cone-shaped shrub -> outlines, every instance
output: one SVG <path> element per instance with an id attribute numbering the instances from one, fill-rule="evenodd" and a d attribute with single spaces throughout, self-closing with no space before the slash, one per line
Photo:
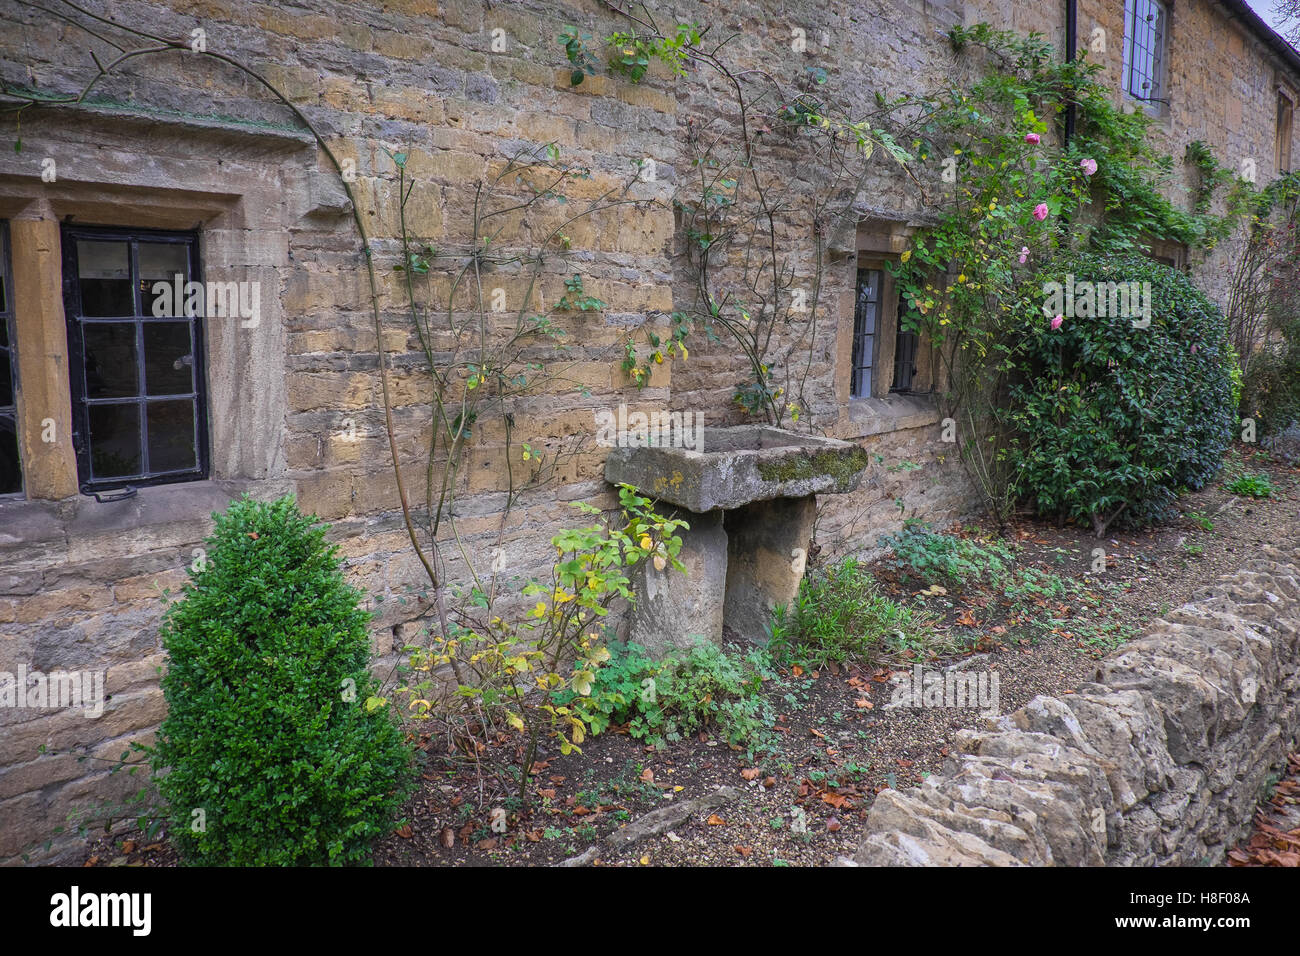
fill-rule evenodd
<path id="1" fill-rule="evenodd" d="M 369 672 L 368 613 L 359 608 L 360 592 L 345 583 L 334 547 L 325 543 L 325 527 L 304 516 L 287 497 L 269 504 L 244 498 L 219 515 L 204 558 L 193 564 L 182 598 L 169 608 L 160 632 L 171 662 L 162 683 L 168 708 L 153 755 L 160 790 L 167 803 L 172 837 L 187 863 L 204 865 L 317 865 L 364 862 L 371 840 L 391 829 L 411 784 L 411 756 L 389 708 L 369 702 L 375 687 Z"/>

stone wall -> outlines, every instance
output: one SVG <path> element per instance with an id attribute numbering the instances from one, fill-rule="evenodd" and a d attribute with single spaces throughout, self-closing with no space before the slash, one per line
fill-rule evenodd
<path id="1" fill-rule="evenodd" d="M 400 520 L 379 392 L 377 344 L 359 246 L 336 174 L 285 108 L 251 79 L 210 60 L 178 52 L 131 61 L 130 69 L 96 85 L 94 102 L 76 110 L 31 109 L 22 118 L 23 151 L 0 149 L 0 214 L 29 255 L 15 266 L 26 500 L 0 502 L 0 670 L 56 666 L 106 670 L 111 700 L 98 720 L 13 709 L 0 713 L 0 859 L 12 860 L 90 798 L 119 799 L 135 782 L 71 755 L 39 756 L 38 747 L 115 758 L 130 742 L 148 739 L 163 710 L 157 683 L 159 592 L 181 584 L 216 510 L 243 491 L 264 499 L 288 492 L 331 524 L 352 581 L 372 599 L 376 656 L 390 656 L 420 630 L 427 607 L 417 593 L 425 582 Z M 209 49 L 230 53 L 260 70 L 318 127 L 337 156 L 356 165 L 355 193 L 381 264 L 382 338 L 391 358 L 394 414 L 404 475 L 413 500 L 425 497 L 420 452 L 429 439 L 428 386 L 393 265 L 397 232 L 397 175 L 388 151 L 404 151 L 416 185 L 407 212 L 412 233 L 441 247 L 464 240 L 476 183 L 518 149 L 555 142 L 565 158 L 591 166 L 590 192 L 610 188 L 645 158 L 655 159 L 660 181 L 635 185 L 636 196 L 666 199 L 685 170 L 683 142 L 693 122 L 726 121 L 725 90 L 711 77 L 672 78 L 657 68 L 639 85 L 599 75 L 574 88 L 556 35 L 570 23 L 598 38 L 626 25 L 595 0 L 538 0 L 490 5 L 478 0 L 309 0 L 287 3 L 115 0 L 111 16 L 171 37 L 203 28 Z M 572 341 L 564 388 L 550 387 L 511 402 L 512 436 L 556 458 L 545 483 L 510 497 L 505 426 L 500 418 L 478 423 L 457 490 L 458 543 L 443 526 L 447 580 L 466 580 L 465 554 L 503 553 L 509 574 L 527 578 L 547 568 L 550 536 L 577 519 L 573 502 L 611 506 L 593 415 L 618 404 L 699 412 L 710 425 L 737 424 L 744 417 L 731 395 L 749 371 L 728 344 L 692 343 L 689 362 L 657 366 L 648 387 L 638 390 L 621 368 L 621 343 L 629 331 L 665 330 L 668 314 L 690 302 L 673 213 L 661 207 L 600 217 L 571 229 L 572 248 L 547 267 L 535 303 L 553 303 L 574 271 L 609 308 L 563 319 Z M 255 331 L 210 321 L 207 331 L 212 470 L 209 481 L 145 488 L 132 501 L 101 504 L 74 492 L 57 225 L 70 217 L 80 223 L 199 231 L 207 279 L 261 282 L 264 320 Z M 898 397 L 848 400 L 857 244 L 851 234 L 832 246 L 822 292 L 831 307 L 811 337 L 806 426 L 864 445 L 874 462 L 858 493 L 824 499 L 817 524 L 822 559 L 867 551 L 907 516 L 947 521 L 976 505 L 931 401 Z M 1025 4 L 919 0 L 790 6 L 778 0 L 681 4 L 673 12 L 733 38 L 726 47 L 734 67 L 794 77 L 813 65 L 828 69 L 830 86 L 868 104 L 873 93 L 923 89 L 962 70 L 940 34 L 965 17 L 1021 27 Z M 84 34 L 67 22 L 0 4 L 0 72 L 8 82 L 73 93 L 94 73 Z M 923 215 L 916 190 L 879 155 L 854 202 L 854 214 L 902 230 Z M 774 168 L 796 209 L 817 188 L 821 174 L 785 145 L 774 149 Z M 795 217 L 780 238 L 792 250 L 808 246 L 814 223 Z M 1247 100 L 1250 149 L 1263 136 L 1258 103 Z M 1247 43 L 1240 50 L 1253 90 L 1263 69 Z M 34 439 L 47 416 L 60 426 L 53 444 Z M 511 297 L 524 295 L 516 276 L 502 273 L 499 283 Z M 39 178 L 46 157 L 58 160 L 57 182 Z M 805 53 L 790 46 L 796 28 L 807 36 Z M 1207 38 L 1186 37 L 1186 49 L 1200 50 Z"/>
<path id="2" fill-rule="evenodd" d="M 941 776 L 929 777 L 921 787 L 880 793 L 868 814 L 866 833 L 854 861 L 861 865 L 1214 865 L 1250 831 L 1254 812 L 1271 773 L 1284 763 L 1300 732 L 1300 550 L 1265 547 L 1261 556 L 1167 615 L 1142 637 L 1097 663 L 1096 682 L 1060 699 L 1041 696 L 1014 713 L 957 735 L 957 751 Z"/>

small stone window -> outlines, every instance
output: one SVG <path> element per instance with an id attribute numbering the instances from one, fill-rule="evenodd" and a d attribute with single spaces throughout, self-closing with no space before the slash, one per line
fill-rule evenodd
<path id="1" fill-rule="evenodd" d="M 15 344 L 13 289 L 7 223 L 0 220 L 0 496 L 20 494 L 23 490 L 21 465 L 17 433 L 16 397 L 17 377 L 17 365 L 14 352 Z"/>
<path id="2" fill-rule="evenodd" d="M 1163 76 L 1163 63 L 1167 32 L 1167 8 L 1157 0 L 1125 0 L 1125 27 L 1123 49 L 1123 91 L 1144 104 L 1146 108 L 1158 111 L 1164 97 Z"/>
<path id="3" fill-rule="evenodd" d="M 67 321 L 74 440 L 80 490 L 88 495 L 107 490 L 204 479 L 207 475 L 207 421 L 200 295 L 193 296 L 191 282 L 201 283 L 196 233 L 131 230 L 64 226 L 63 233 L 64 298 Z"/>

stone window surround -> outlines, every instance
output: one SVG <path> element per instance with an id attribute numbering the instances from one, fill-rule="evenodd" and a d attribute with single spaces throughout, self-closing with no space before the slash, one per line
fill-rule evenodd
<path id="1" fill-rule="evenodd" d="M 285 474 L 284 425 L 287 409 L 285 374 L 286 337 L 280 306 L 281 281 L 291 266 L 287 233 L 312 216 L 338 217 L 341 205 L 318 167 L 311 138 L 291 130 L 247 129 L 203 122 L 159 123 L 133 116 L 100 117 L 97 110 L 84 110 L 69 124 L 67 111 L 33 123 L 22 153 L 0 159 L 0 218 L 8 221 L 14 282 L 16 349 L 20 385 L 17 413 L 25 495 L 0 501 L 0 548 L 49 545 L 60 551 L 81 534 L 96 535 L 118 529 L 128 533 L 121 546 L 130 548 L 134 529 L 145 547 L 157 526 L 193 527 L 238 494 L 256 487 L 276 495 L 293 489 Z M 205 319 L 209 392 L 210 477 L 206 480 L 140 488 L 132 499 L 101 503 L 80 494 L 71 437 L 72 411 L 68 376 L 67 331 L 62 295 L 61 222 L 70 219 L 83 224 L 200 231 L 200 257 L 208 280 L 261 282 L 261 318 L 256 328 L 241 328 L 238 319 Z M 59 181 L 44 184 L 38 174 L 41 156 L 59 157 Z M 53 418 L 57 441 L 41 442 L 44 420 Z"/>
<path id="2" fill-rule="evenodd" d="M 886 270 L 877 325 L 877 348 L 875 368 L 885 370 L 884 374 L 873 377 L 872 396 L 850 397 L 853 328 L 852 313 L 856 281 L 849 297 L 848 323 L 842 322 L 839 354 L 847 357 L 840 363 L 841 373 L 836 376 L 841 407 L 847 411 L 833 435 L 850 440 L 884 433 L 936 424 L 941 418 L 937 402 L 932 394 L 891 392 L 897 324 L 897 295 L 892 277 Z M 855 255 L 848 258 L 847 267 L 855 277 L 857 268 L 883 268 L 886 262 L 895 261 L 908 246 L 916 225 L 894 220 L 867 218 L 858 225 Z M 929 379 L 929 371 L 918 368 L 918 379 L 924 383 Z M 918 348 L 918 359 L 926 348 L 923 342 Z"/>

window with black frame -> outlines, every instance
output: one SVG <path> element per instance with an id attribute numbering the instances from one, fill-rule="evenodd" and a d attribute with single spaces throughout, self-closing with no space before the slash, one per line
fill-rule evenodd
<path id="1" fill-rule="evenodd" d="M 0 221 L 0 496 L 20 494 L 23 490 L 21 461 L 17 433 L 16 397 L 17 383 L 17 366 L 15 352 L 15 318 L 12 285 L 12 277 L 7 222 Z"/>
<path id="2" fill-rule="evenodd" d="M 881 293 L 884 275 L 881 269 L 858 269 L 857 276 L 852 357 L 851 398 L 868 397 L 872 394 L 873 368 L 875 356 L 875 338 L 880 316 Z"/>
<path id="3" fill-rule="evenodd" d="M 186 308 L 203 296 L 189 297 L 186 283 L 201 282 L 195 233 L 121 230 L 66 226 L 63 232 L 64 294 L 69 330 L 69 360 L 79 478 L 82 492 L 202 479 L 207 473 L 205 381 L 203 372 L 201 307 Z"/>
<path id="4" fill-rule="evenodd" d="M 1125 0 L 1125 28 L 1123 50 L 1123 90 L 1152 109 L 1157 108 L 1164 95 L 1163 63 L 1167 32 L 1167 9 L 1159 0 Z"/>

